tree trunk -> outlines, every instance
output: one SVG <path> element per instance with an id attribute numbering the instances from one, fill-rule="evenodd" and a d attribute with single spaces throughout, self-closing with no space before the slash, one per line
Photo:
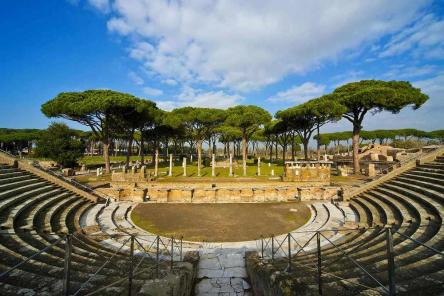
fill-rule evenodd
<path id="1" fill-rule="evenodd" d="M 354 173 L 356 174 L 358 174 L 362 173 L 360 171 L 359 154 L 359 135 L 361 128 L 360 124 L 354 124 L 353 129 L 352 143 L 353 151 L 353 163 Z"/>
<path id="2" fill-rule="evenodd" d="M 140 145 L 140 157 L 142 165 L 144 164 L 144 142 L 143 137 L 141 134 Z"/>
<path id="3" fill-rule="evenodd" d="M 273 143 L 271 140 L 269 147 L 270 145 L 269 149 L 270 147 L 269 156 L 269 162 L 272 163 L 273 148 Z"/>
<path id="4" fill-rule="evenodd" d="M 320 152 L 321 146 L 320 141 L 320 137 L 319 124 L 317 124 L 317 160 L 320 161 Z"/>
<path id="5" fill-rule="evenodd" d="M 109 147 L 109 142 L 108 140 L 104 140 L 103 143 L 103 155 L 105 163 L 105 171 L 108 175 L 111 171 L 110 168 L 110 164 Z"/>
<path id="6" fill-rule="evenodd" d="M 285 165 L 286 157 L 287 145 L 285 144 L 286 145 L 282 145 L 283 149 L 283 161 Z"/>
<path id="7" fill-rule="evenodd" d="M 303 139 L 302 142 L 303 142 L 304 150 L 304 156 L 305 160 L 306 160 L 310 159 L 308 157 L 308 147 L 309 141 L 305 139 Z"/>
<path id="8" fill-rule="evenodd" d="M 197 174 L 199 178 L 201 175 L 201 165 L 202 149 L 202 140 L 198 140 L 197 143 L 197 152 L 198 156 L 197 167 Z"/>
<path id="9" fill-rule="evenodd" d="M 126 167 L 129 167 L 130 157 L 132 154 L 132 150 L 133 136 L 133 132 L 131 132 L 130 136 L 129 136 L 127 148 L 126 155 Z"/>
<path id="10" fill-rule="evenodd" d="M 275 159 L 277 163 L 278 160 L 278 142 L 276 139 L 275 148 Z"/>
<path id="11" fill-rule="evenodd" d="M 247 165 L 246 167 L 247 159 L 247 140 L 246 136 L 243 136 L 242 141 L 242 151 L 243 169 L 243 176 L 247 176 Z"/>

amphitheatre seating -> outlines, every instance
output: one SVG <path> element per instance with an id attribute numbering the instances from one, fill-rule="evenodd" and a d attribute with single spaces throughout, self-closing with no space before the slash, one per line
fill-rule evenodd
<path id="1" fill-rule="evenodd" d="M 386 294 L 388 289 L 387 236 L 387 226 L 392 229 L 395 261 L 395 282 L 398 295 L 441 295 L 444 290 L 444 231 L 443 227 L 444 185 L 444 156 L 440 156 L 434 161 L 419 165 L 351 199 L 350 205 L 358 220 L 359 229 L 347 231 L 333 243 L 338 247 L 328 243 L 322 245 L 323 291 L 325 295 L 373 295 Z M 308 252 L 300 254 L 292 259 L 292 273 L 287 276 L 295 283 L 299 283 L 300 294 L 312 295 L 317 293 L 317 254 L 313 249 L 307 248 Z M 270 274 L 275 270 L 284 270 L 288 264 L 288 258 L 277 258 L 269 269 Z M 385 286 L 385 290 L 346 257 L 343 251 L 362 266 L 376 279 Z M 418 241 L 441 252 L 440 255 L 412 240 Z M 321 240 L 327 241 L 321 235 Z"/>
<path id="2" fill-rule="evenodd" d="M 65 257 L 65 241 L 67 233 L 76 233 L 71 237 L 72 245 L 70 283 L 70 292 L 73 293 L 83 285 L 83 289 L 76 295 L 83 295 L 101 288 L 99 295 L 113 295 L 128 294 L 127 278 L 130 264 L 129 255 L 123 247 L 120 251 L 103 246 L 99 241 L 106 239 L 104 235 L 95 237 L 83 234 L 82 227 L 86 225 L 95 226 L 97 213 L 103 210 L 104 204 L 96 204 L 65 189 L 28 172 L 0 163 L 0 275 L 29 257 L 35 256 L 11 272 L 0 277 L 0 295 L 62 295 Z M 134 262 L 140 264 L 134 276 L 133 287 L 134 295 L 146 293 L 146 289 L 152 285 L 152 279 L 156 277 L 154 272 L 155 260 L 147 256 L 137 256 Z M 176 263 L 173 273 L 180 275 L 181 281 L 189 281 L 191 277 L 190 265 Z M 171 272 L 166 268 L 166 263 L 161 262 L 159 277 L 166 279 Z M 123 279 L 122 283 L 111 287 L 106 286 Z M 54 246 L 36 255 L 38 251 L 51 245 Z M 90 213 L 94 220 L 92 221 L 84 213 Z M 176 287 L 170 287 L 165 283 L 168 290 Z M 105 264 L 112 257 L 112 262 Z M 129 241 L 129 235 L 124 239 Z"/>

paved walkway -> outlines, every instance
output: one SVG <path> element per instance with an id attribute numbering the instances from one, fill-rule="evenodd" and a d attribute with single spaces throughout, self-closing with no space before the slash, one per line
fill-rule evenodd
<path id="1" fill-rule="evenodd" d="M 226 248 L 220 249 L 205 249 L 200 251 L 200 259 L 198 269 L 198 283 L 195 288 L 195 293 L 197 296 L 224 295 L 228 296 L 253 295 L 250 291 L 250 286 L 247 280 L 247 275 L 245 267 L 245 248 L 235 249 Z"/>

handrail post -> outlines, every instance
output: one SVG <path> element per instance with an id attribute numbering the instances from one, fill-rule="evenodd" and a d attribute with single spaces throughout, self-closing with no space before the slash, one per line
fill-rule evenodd
<path id="1" fill-rule="evenodd" d="M 64 272 L 63 291 L 63 295 L 67 296 L 69 295 L 70 285 L 70 275 L 71 263 L 72 243 L 72 239 L 71 234 L 67 234 L 66 236 L 65 245 L 64 268 Z"/>
<path id="2" fill-rule="evenodd" d="M 157 240 L 156 243 L 156 277 L 160 276 L 159 275 L 159 249 L 160 239 L 158 235 L 156 239 Z"/>
<path id="3" fill-rule="evenodd" d="M 174 258 L 174 238 L 172 235 L 171 240 L 171 255 L 170 270 L 173 270 Z"/>
<path id="4" fill-rule="evenodd" d="M 134 235 L 131 235 L 130 250 L 130 265 L 128 277 L 129 282 L 128 285 L 128 295 L 131 296 L 132 294 L 132 285 L 133 279 L 134 259 L 134 239 L 135 239 Z"/>
<path id="5" fill-rule="evenodd" d="M 319 295 L 323 295 L 322 290 L 322 269 L 321 263 L 322 265 L 321 258 L 322 260 L 321 253 L 320 234 L 320 233 L 321 232 L 317 231 L 317 266 L 318 276 L 317 274 L 318 280 L 318 289 Z"/>
<path id="6" fill-rule="evenodd" d="M 272 235 L 271 238 L 271 259 L 273 263 L 274 261 L 274 235 Z"/>
<path id="7" fill-rule="evenodd" d="M 182 254 L 183 250 L 183 236 L 181 236 L 180 243 L 180 261 L 184 260 L 183 259 L 183 252 Z"/>
<path id="8" fill-rule="evenodd" d="M 392 231 L 390 227 L 387 227 L 386 232 L 387 249 L 388 271 L 389 296 L 393 296 L 396 294 L 395 275 L 395 263 L 394 259 L 393 242 Z"/>
<path id="9" fill-rule="evenodd" d="M 264 258 L 264 239 L 262 235 L 261 237 L 261 257 L 263 261 Z"/>
<path id="10" fill-rule="evenodd" d="M 291 233 L 288 233 L 288 272 L 291 272 L 292 267 L 291 264 Z"/>

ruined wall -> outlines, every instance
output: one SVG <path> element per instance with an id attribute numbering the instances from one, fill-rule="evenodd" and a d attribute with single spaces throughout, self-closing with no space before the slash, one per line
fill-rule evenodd
<path id="1" fill-rule="evenodd" d="M 121 201 L 127 200 L 137 202 L 143 202 L 145 201 L 163 203 L 171 202 L 178 203 L 218 203 L 241 202 L 275 202 L 288 201 L 311 200 L 326 200 L 336 197 L 339 188 L 332 186 L 300 186 L 285 184 L 285 186 L 265 185 L 260 185 L 252 184 L 247 187 L 247 185 L 236 184 L 231 186 L 202 186 L 203 185 L 177 186 L 152 185 L 144 187 L 134 183 L 132 184 L 115 184 L 110 188 L 103 188 L 97 189 L 102 193 Z"/>
<path id="2" fill-rule="evenodd" d="M 318 182 L 323 183 L 328 186 L 330 182 L 331 168 L 331 163 L 324 161 L 320 162 L 300 161 L 293 162 L 286 162 L 285 167 L 285 172 L 283 180 L 289 182 Z"/>
<path id="3" fill-rule="evenodd" d="M 184 262 L 175 263 L 173 273 L 169 273 L 164 277 L 160 279 L 146 280 L 139 292 L 138 295 L 147 295 L 170 296 L 187 296 L 194 295 L 194 284 L 197 274 L 197 267 L 199 259 L 199 256 L 197 252 L 187 252 L 184 257 Z"/>
<path id="4" fill-rule="evenodd" d="M 246 252 L 246 267 L 247 271 L 253 291 L 255 296 L 283 296 L 304 295 L 308 292 L 306 284 L 302 283 L 297 279 L 286 273 L 275 269 L 272 264 L 263 263 L 258 256 L 256 252 Z"/>

